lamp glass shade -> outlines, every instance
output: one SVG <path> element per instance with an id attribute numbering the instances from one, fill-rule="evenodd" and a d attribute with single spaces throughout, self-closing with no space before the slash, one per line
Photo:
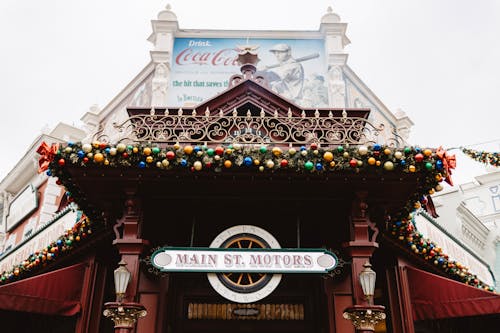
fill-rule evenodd
<path id="1" fill-rule="evenodd" d="M 363 290 L 364 295 L 368 297 L 374 295 L 376 276 L 376 272 L 371 269 L 371 264 L 367 262 L 363 265 L 364 269 L 361 272 L 359 276 L 360 283 Z"/>
<path id="2" fill-rule="evenodd" d="M 114 271 L 115 289 L 116 294 L 119 295 L 123 296 L 124 295 L 128 285 L 131 275 L 131 273 L 125 268 L 126 264 L 123 260 L 119 262 L 119 267 Z"/>

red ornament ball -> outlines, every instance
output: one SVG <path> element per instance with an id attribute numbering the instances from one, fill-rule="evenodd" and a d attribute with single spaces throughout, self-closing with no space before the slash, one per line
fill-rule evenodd
<path id="1" fill-rule="evenodd" d="M 351 159 L 349 163 L 352 168 L 353 166 L 353 168 L 357 166 L 357 160 L 355 159 Z"/>
<path id="2" fill-rule="evenodd" d="M 312 143 L 310 146 L 310 147 L 312 150 L 316 150 L 318 148 L 318 144 L 316 143 Z"/>
<path id="3" fill-rule="evenodd" d="M 123 158 L 128 158 L 128 156 L 129 156 L 127 152 L 125 152 L 122 154 Z"/>
<path id="4" fill-rule="evenodd" d="M 223 155 L 224 151 L 224 148 L 219 146 L 217 148 L 216 146 L 215 153 L 220 156 Z"/>
<path id="5" fill-rule="evenodd" d="M 168 151 L 166 154 L 167 159 L 170 160 L 174 159 L 175 157 L 175 153 L 172 151 Z"/>
<path id="6" fill-rule="evenodd" d="M 420 153 L 419 153 L 415 155 L 415 161 L 418 162 L 422 162 L 424 158 L 424 155 Z"/>
<path id="7" fill-rule="evenodd" d="M 58 163 L 60 166 L 64 166 L 65 165 L 65 161 L 62 157 L 61 159 L 59 159 Z"/>
<path id="8" fill-rule="evenodd" d="M 288 160 L 284 159 L 282 160 L 281 160 L 280 164 L 282 168 L 286 168 L 288 165 Z"/>
<path id="9" fill-rule="evenodd" d="M 87 163 L 89 161 L 88 157 L 84 157 L 83 160 L 84 163 Z"/>

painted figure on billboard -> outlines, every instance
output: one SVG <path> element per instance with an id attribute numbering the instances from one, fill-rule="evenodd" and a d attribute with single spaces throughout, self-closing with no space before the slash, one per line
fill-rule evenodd
<path id="1" fill-rule="evenodd" d="M 254 38 L 251 43 L 259 46 L 259 61 L 258 74 L 266 78 L 271 89 L 285 98 L 302 107 L 325 107 L 329 105 L 328 85 L 330 80 L 324 57 L 324 41 L 320 39 L 274 39 Z M 228 80 L 230 76 L 240 71 L 237 59 L 238 54 L 235 46 L 245 44 L 244 40 L 236 38 L 176 38 L 174 44 L 172 63 L 167 94 L 167 106 L 193 106 L 221 92 L 228 87 Z"/>
<path id="2" fill-rule="evenodd" d="M 266 68 L 269 72 L 267 76 L 272 89 L 284 97 L 293 100 L 300 100 L 302 97 L 302 90 L 304 82 L 304 70 L 301 64 L 292 57 L 291 46 L 281 43 L 273 46 L 269 51 L 275 55 L 278 64 L 269 66 Z"/>

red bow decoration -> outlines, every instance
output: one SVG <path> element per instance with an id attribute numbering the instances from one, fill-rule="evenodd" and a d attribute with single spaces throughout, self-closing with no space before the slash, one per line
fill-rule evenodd
<path id="1" fill-rule="evenodd" d="M 445 171 L 445 181 L 453 187 L 453 183 L 451 179 L 451 173 L 452 175 L 451 169 L 455 169 L 456 167 L 456 159 L 455 155 L 451 155 L 447 153 L 447 151 L 442 148 L 442 146 L 436 150 L 436 154 L 441 160 L 443 164 L 443 168 Z"/>
<path id="2" fill-rule="evenodd" d="M 41 155 L 38 162 L 39 166 L 38 171 L 38 173 L 41 173 L 47 170 L 50 164 L 53 160 L 57 153 L 59 149 L 59 144 L 57 143 L 53 144 L 50 146 L 46 143 L 44 142 L 43 141 L 37 150 L 37 153 Z"/>

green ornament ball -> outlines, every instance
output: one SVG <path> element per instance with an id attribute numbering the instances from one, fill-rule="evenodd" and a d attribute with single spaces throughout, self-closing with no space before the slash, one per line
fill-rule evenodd
<path id="1" fill-rule="evenodd" d="M 260 152 L 264 154 L 265 153 L 267 152 L 267 147 L 265 146 L 261 146 L 259 150 Z"/>
<path id="2" fill-rule="evenodd" d="M 304 165 L 305 169 L 309 171 L 313 169 L 314 165 L 311 161 L 307 161 Z"/>
<path id="3" fill-rule="evenodd" d="M 428 170 L 431 170 L 433 167 L 432 163 L 428 162 L 425 164 L 425 168 Z"/>

